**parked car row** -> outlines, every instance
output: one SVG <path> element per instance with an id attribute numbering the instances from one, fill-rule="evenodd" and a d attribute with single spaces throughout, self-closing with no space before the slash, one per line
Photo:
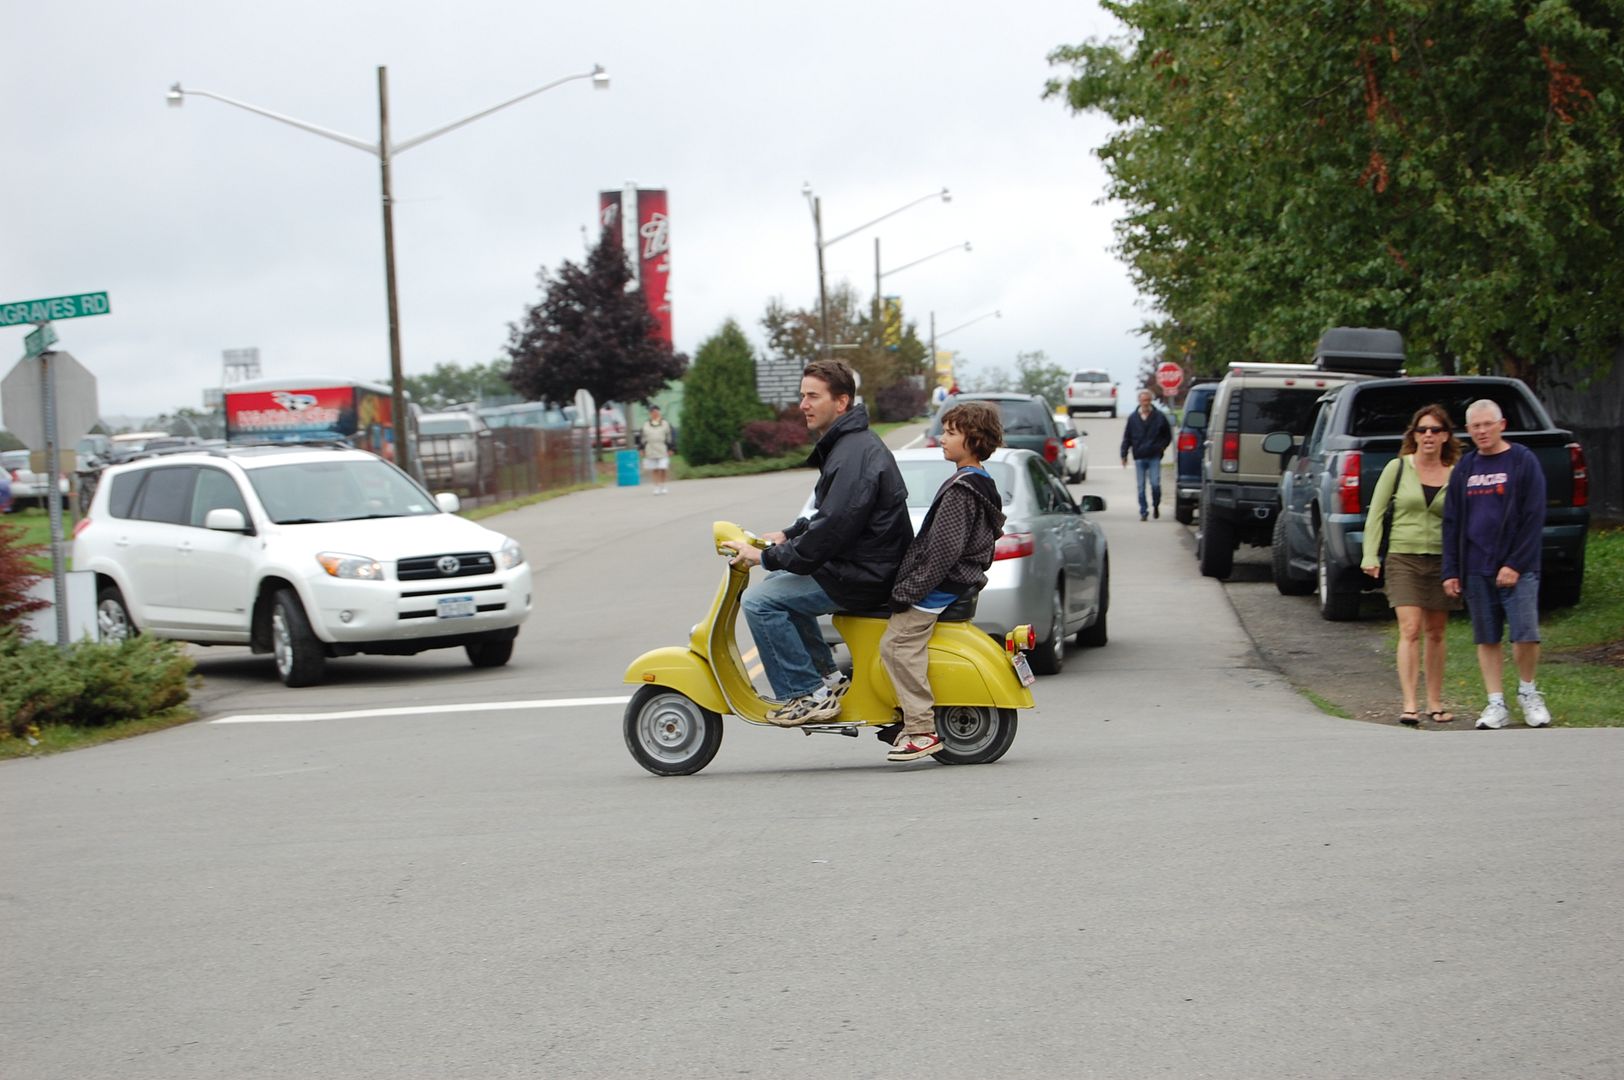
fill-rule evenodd
<path id="1" fill-rule="evenodd" d="M 46 507 L 50 496 L 49 478 L 35 472 L 30 465 L 32 455 L 28 449 L 0 451 L 0 471 L 6 476 L 6 496 L 0 499 L 0 512 L 6 513 L 29 506 Z M 67 475 L 59 475 L 58 482 L 63 504 L 67 505 L 70 487 Z"/>
<path id="2" fill-rule="evenodd" d="M 1281 594 L 1315 594 L 1321 615 L 1331 621 L 1357 618 L 1361 593 L 1379 585 L 1360 570 L 1368 504 L 1383 467 L 1397 455 L 1412 414 L 1427 404 L 1441 404 L 1458 424 L 1457 437 L 1465 439 L 1465 407 L 1479 398 L 1496 401 L 1507 419 L 1506 439 L 1533 449 L 1546 474 L 1547 496 L 1541 599 L 1548 606 L 1573 605 L 1580 599 L 1588 523 L 1588 470 L 1583 450 L 1568 431 L 1559 428 L 1521 380 L 1484 376 L 1403 376 L 1403 341 L 1395 331 L 1366 328 L 1336 328 L 1323 335 L 1313 365 L 1233 363 L 1225 377 L 1210 388 L 1193 386 L 1179 437 L 1178 520 L 1186 523 L 1199 512 L 1196 553 L 1204 576 L 1228 578 L 1239 544 L 1271 548 L 1272 578 Z M 1189 506 L 1193 490 L 1200 509 Z"/>

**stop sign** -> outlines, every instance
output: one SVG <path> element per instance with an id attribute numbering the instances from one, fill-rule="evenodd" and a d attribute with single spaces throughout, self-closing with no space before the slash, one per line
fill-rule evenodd
<path id="1" fill-rule="evenodd" d="M 1183 373 L 1181 367 L 1177 364 L 1169 361 L 1161 363 L 1156 370 L 1156 379 L 1158 384 L 1164 392 L 1171 395 L 1176 392 L 1183 382 Z"/>
<path id="2" fill-rule="evenodd" d="M 44 358 L 23 358 L 0 383 L 0 416 L 5 428 L 32 450 L 45 450 L 45 431 L 42 372 L 47 361 L 53 374 L 57 441 L 59 446 L 71 447 L 98 422 L 96 377 L 67 352 L 49 352 Z"/>

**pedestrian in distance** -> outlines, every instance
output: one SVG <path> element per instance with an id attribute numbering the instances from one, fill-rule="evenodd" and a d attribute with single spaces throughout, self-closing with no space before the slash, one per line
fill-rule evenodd
<path id="1" fill-rule="evenodd" d="M 1131 453 L 1136 471 L 1135 484 L 1138 498 L 1140 521 L 1145 521 L 1151 516 L 1158 518 L 1161 498 L 1161 458 L 1173 438 L 1171 427 L 1165 414 L 1153 406 L 1153 394 L 1148 388 L 1138 391 L 1138 408 L 1127 417 L 1120 449 L 1122 464 L 1125 469 Z M 1147 505 L 1146 490 L 1148 480 L 1151 496 Z"/>
<path id="2" fill-rule="evenodd" d="M 938 752 L 943 744 L 935 728 L 932 691 L 928 679 L 928 644 L 940 614 L 960 598 L 983 587 L 1005 519 L 999 490 L 982 463 L 1003 441 L 1001 413 L 987 402 L 966 402 L 952 406 L 942 415 L 942 455 L 957 468 L 939 489 L 926 516 L 902 560 L 890 598 L 891 615 L 880 642 L 880 657 L 895 689 L 904 724 L 886 760 L 894 762 L 912 761 Z"/>
<path id="3" fill-rule="evenodd" d="M 817 441 L 807 463 L 819 470 L 811 519 L 800 518 L 783 531 L 764 533 L 765 550 L 736 540 L 727 543 L 736 553 L 732 562 L 760 563 L 770 573 L 744 590 L 741 605 L 774 697 L 782 703 L 766 715 L 768 722 L 787 727 L 834 720 L 851 681 L 837 669 L 816 617 L 839 610 L 875 610 L 887 606 L 898 565 L 914 534 L 907 508 L 907 489 L 893 454 L 869 427 L 867 409 L 856 401 L 856 380 L 851 368 L 840 360 L 818 360 L 806 365 L 801 382 L 801 412 Z"/>
<path id="4" fill-rule="evenodd" d="M 1506 422 L 1499 404 L 1482 398 L 1467 407 L 1466 424 L 1474 449 L 1465 454 L 1450 478 L 1444 510 L 1442 566 L 1443 588 L 1451 596 L 1464 596 L 1470 615 L 1479 668 L 1489 701 L 1475 723 L 1478 729 L 1502 729 L 1510 719 L 1503 692 L 1503 635 L 1509 625 L 1513 659 L 1519 678 L 1518 705 L 1528 727 L 1546 727 L 1552 718 L 1536 682 L 1540 645 L 1538 602 L 1546 496 L 1545 474 L 1532 450 L 1504 439 Z"/>
<path id="5" fill-rule="evenodd" d="M 638 433 L 638 444 L 642 454 L 645 469 L 650 472 L 654 485 L 653 494 L 660 495 L 667 493 L 666 483 L 670 466 L 670 455 L 675 449 L 675 433 L 671 424 L 663 418 L 661 407 L 656 404 L 649 406 L 649 417 Z"/>
<path id="6" fill-rule="evenodd" d="M 1384 577 L 1384 590 L 1398 622 L 1397 670 L 1403 701 L 1400 723 L 1418 727 L 1422 715 L 1418 708 L 1418 678 L 1424 665 L 1427 702 L 1426 717 L 1437 724 L 1453 721 L 1442 700 L 1446 656 L 1445 633 L 1449 613 L 1462 607 L 1459 598 L 1445 594 L 1441 575 L 1446 488 L 1460 452 L 1452 420 L 1442 405 L 1430 404 L 1416 411 L 1407 427 L 1398 456 L 1385 467 L 1376 484 L 1367 513 L 1361 567 L 1369 577 Z"/>

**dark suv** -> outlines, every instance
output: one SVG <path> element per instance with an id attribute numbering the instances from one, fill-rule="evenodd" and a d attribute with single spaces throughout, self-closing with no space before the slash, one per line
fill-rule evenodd
<path id="1" fill-rule="evenodd" d="M 1193 522 L 1200 497 L 1202 466 L 1210 408 L 1218 386 L 1217 378 L 1194 383 L 1188 392 L 1183 407 L 1182 421 L 1176 437 L 1175 517 L 1180 524 L 1189 524 Z"/>
<path id="2" fill-rule="evenodd" d="M 994 404 L 1000 411 L 1004 429 L 1004 446 L 1035 451 L 1062 481 L 1066 480 L 1063 453 L 1065 439 L 1076 435 L 1075 429 L 1069 426 L 1063 429 L 1057 424 L 1053 409 L 1041 395 L 991 392 L 966 392 L 946 397 L 935 412 L 926 433 L 924 446 L 939 447 L 942 428 L 941 418 L 950 407 L 961 402 L 982 401 Z"/>
<path id="3" fill-rule="evenodd" d="M 1335 389 L 1319 399 L 1301 451 L 1285 450 L 1286 465 L 1279 482 L 1281 511 L 1275 525 L 1272 546 L 1274 581 L 1281 594 L 1316 594 L 1321 615 L 1330 620 L 1351 620 L 1359 615 L 1361 590 L 1376 588 L 1378 582 L 1361 572 L 1366 509 L 1382 470 L 1397 454 L 1413 412 L 1429 404 L 1441 405 L 1464 431 L 1466 406 L 1484 398 L 1498 403 L 1507 421 L 1505 439 L 1528 447 L 1537 457 L 1546 476 L 1547 504 L 1543 535 L 1540 598 L 1545 607 L 1577 604 L 1582 586 L 1588 511 L 1588 472 L 1583 451 L 1570 432 L 1557 427 L 1523 382 L 1504 377 L 1465 376 L 1363 381 Z"/>

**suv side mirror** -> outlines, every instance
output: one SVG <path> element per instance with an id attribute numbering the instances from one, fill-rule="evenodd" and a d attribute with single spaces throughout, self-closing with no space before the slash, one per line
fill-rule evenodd
<path id="1" fill-rule="evenodd" d="M 1196 429 L 1205 429 L 1208 420 L 1207 413 L 1201 410 L 1192 410 L 1185 413 L 1183 422 L 1184 426 Z"/>
<path id="2" fill-rule="evenodd" d="M 1080 499 L 1081 509 L 1086 512 L 1103 512 L 1106 508 L 1105 500 L 1101 496 L 1093 494 L 1083 494 Z"/>
<path id="3" fill-rule="evenodd" d="M 439 492 L 434 495 L 435 503 L 443 512 L 453 514 L 458 513 L 461 508 L 460 497 L 454 492 Z"/>
<path id="4" fill-rule="evenodd" d="M 1275 431 L 1267 434 L 1262 441 L 1262 450 L 1267 453 L 1282 455 L 1290 454 L 1294 447 L 1294 439 L 1290 433 L 1283 431 Z"/>
<path id="5" fill-rule="evenodd" d="M 218 507 L 208 511 L 205 516 L 204 523 L 205 528 L 213 530 L 245 533 L 249 531 L 245 518 L 241 511 L 235 508 Z"/>

